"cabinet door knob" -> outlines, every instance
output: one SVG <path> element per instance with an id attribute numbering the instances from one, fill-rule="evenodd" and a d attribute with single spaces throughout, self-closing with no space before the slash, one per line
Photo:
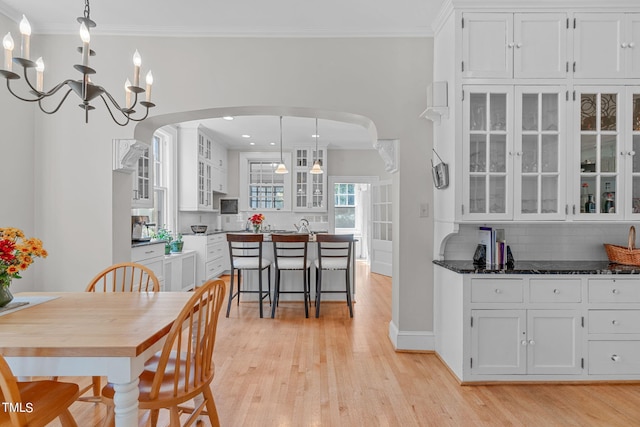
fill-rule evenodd
<path id="1" fill-rule="evenodd" d="M 512 48 L 514 47 L 514 43 L 512 42 L 511 42 L 507 44 L 508 48 Z"/>
<path id="2" fill-rule="evenodd" d="M 560 293 L 559 289 L 554 289 L 553 292 L 555 294 L 559 294 Z"/>
<path id="3" fill-rule="evenodd" d="M 630 151 L 629 150 L 628 155 L 633 156 L 635 155 L 635 151 Z"/>
<path id="4" fill-rule="evenodd" d="M 516 46 L 516 48 L 521 48 L 522 47 L 522 43 L 518 43 L 514 46 Z"/>
<path id="5" fill-rule="evenodd" d="M 629 42 L 628 45 L 629 48 L 633 48 L 635 47 L 635 43 L 633 42 Z"/>
<path id="6" fill-rule="evenodd" d="M 619 323 L 618 321 L 614 319 L 612 322 L 612 325 L 618 325 Z"/>
<path id="7" fill-rule="evenodd" d="M 522 340 L 521 343 L 521 345 L 525 346 L 527 345 L 527 341 L 526 340 Z"/>
<path id="8" fill-rule="evenodd" d="M 611 360 L 615 362 L 617 362 L 621 359 L 620 358 L 618 355 L 614 354 L 611 356 Z"/>
<path id="9" fill-rule="evenodd" d="M 535 341 L 533 340 L 529 340 L 529 344 L 531 345 L 535 345 Z"/>
<path id="10" fill-rule="evenodd" d="M 622 48 L 626 48 L 627 47 L 627 43 L 626 42 L 622 42 L 621 45 Z"/>
<path id="11" fill-rule="evenodd" d="M 503 292 L 499 289 L 495 289 L 495 293 L 497 294 L 501 294 Z"/>
<path id="12" fill-rule="evenodd" d="M 619 290 L 614 288 L 613 290 L 612 288 L 612 293 L 615 294 L 619 294 Z"/>

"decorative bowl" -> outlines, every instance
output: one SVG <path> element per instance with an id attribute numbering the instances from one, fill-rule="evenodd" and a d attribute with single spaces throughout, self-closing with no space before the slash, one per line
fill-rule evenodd
<path id="1" fill-rule="evenodd" d="M 191 229 L 194 233 L 199 234 L 205 233 L 208 227 L 207 225 L 191 225 Z"/>

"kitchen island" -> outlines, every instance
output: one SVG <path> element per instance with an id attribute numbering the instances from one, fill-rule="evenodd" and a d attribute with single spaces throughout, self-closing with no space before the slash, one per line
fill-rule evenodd
<path id="1" fill-rule="evenodd" d="M 610 264 L 606 261 L 519 261 L 510 269 L 476 268 L 471 261 L 434 261 L 435 316 L 434 320 L 435 348 L 438 355 L 462 383 L 561 381 L 640 381 L 640 267 Z"/>

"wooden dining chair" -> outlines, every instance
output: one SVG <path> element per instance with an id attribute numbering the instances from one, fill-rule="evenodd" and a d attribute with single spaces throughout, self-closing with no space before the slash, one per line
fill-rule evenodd
<path id="1" fill-rule="evenodd" d="M 86 289 L 87 292 L 156 292 L 160 291 L 160 286 L 159 281 L 151 269 L 143 265 L 131 262 L 125 262 L 112 265 L 99 273 L 92 279 Z"/>
<path id="2" fill-rule="evenodd" d="M 44 380 L 18 383 L 4 357 L 0 354 L 0 401 L 3 405 L 0 415 L 0 427 L 44 427 L 58 417 L 62 427 L 78 427 L 68 408 L 77 400 L 80 393 L 78 384 L 48 380 Z"/>
<path id="3" fill-rule="evenodd" d="M 143 265 L 131 262 L 125 262 L 112 265 L 99 273 L 92 279 L 86 289 L 86 292 L 160 292 L 160 287 L 159 280 L 152 270 Z M 81 390 L 81 396 L 91 389 L 94 393 L 90 396 L 79 397 L 79 401 L 97 402 L 101 401 L 101 377 L 95 375 L 92 379 L 92 384 L 86 387 Z"/>
<path id="4" fill-rule="evenodd" d="M 179 416 L 183 413 L 190 413 L 188 419 L 184 425 L 189 426 L 200 416 L 208 416 L 211 426 L 219 426 L 218 414 L 210 387 L 214 376 L 213 352 L 219 315 L 223 303 L 225 284 L 221 279 L 215 279 L 207 282 L 197 289 L 175 320 L 165 342 L 162 351 L 147 362 L 144 371 L 139 378 L 139 408 L 151 410 L 151 425 L 156 426 L 159 409 L 170 409 L 170 427 L 180 426 Z M 109 383 L 102 390 L 103 401 L 108 405 L 107 415 L 104 421 L 104 426 L 112 426 L 114 421 L 113 385 Z M 195 408 L 183 406 L 185 402 L 192 399 L 198 404 Z"/>

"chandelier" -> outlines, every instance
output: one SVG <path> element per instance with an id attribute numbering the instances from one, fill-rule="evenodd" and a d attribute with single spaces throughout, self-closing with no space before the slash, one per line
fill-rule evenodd
<path id="1" fill-rule="evenodd" d="M 80 25 L 80 35 L 82 42 L 82 46 L 77 48 L 82 58 L 82 64 L 75 64 L 74 68 L 83 75 L 80 79 L 68 79 L 59 83 L 48 91 L 44 90 L 44 63 L 41 57 L 34 62 L 30 58 L 30 44 L 31 26 L 24 15 L 20 23 L 21 41 L 21 57 L 13 57 L 14 42 L 9 31 L 3 38 L 4 56 L 4 69 L 0 69 L 0 74 L 6 79 L 9 92 L 18 99 L 28 102 L 37 102 L 40 110 L 47 114 L 53 114 L 57 112 L 72 91 L 82 100 L 79 106 L 85 113 L 85 123 L 88 123 L 88 112 L 96 108 L 90 103 L 97 98 L 101 98 L 114 122 L 121 126 L 125 126 L 131 121 L 140 122 L 148 116 L 149 109 L 155 106 L 150 100 L 153 77 L 150 70 L 146 76 L 146 89 L 139 86 L 141 63 L 141 57 L 136 49 L 133 58 L 134 67 L 133 84 L 127 79 L 124 86 L 125 100 L 122 107 L 106 89 L 92 82 L 90 76 L 97 72 L 89 66 L 89 56 L 95 56 L 95 52 L 89 48 L 90 38 L 90 29 L 96 26 L 95 22 L 90 19 L 90 9 L 89 0 L 85 0 L 84 16 L 76 18 Z M 18 95 L 11 87 L 12 80 L 18 80 L 22 77 L 13 70 L 13 64 L 21 67 L 29 96 Z M 47 108 L 43 105 L 43 101 L 59 92 L 63 88 L 67 89 L 57 105 L 52 108 Z M 136 112 L 135 107 L 139 105 L 145 108 L 144 115 L 140 113 L 137 118 L 132 117 Z M 29 77 L 28 69 L 35 69 L 36 75 L 35 85 Z M 143 93 L 147 93 L 144 101 L 138 99 Z"/>

